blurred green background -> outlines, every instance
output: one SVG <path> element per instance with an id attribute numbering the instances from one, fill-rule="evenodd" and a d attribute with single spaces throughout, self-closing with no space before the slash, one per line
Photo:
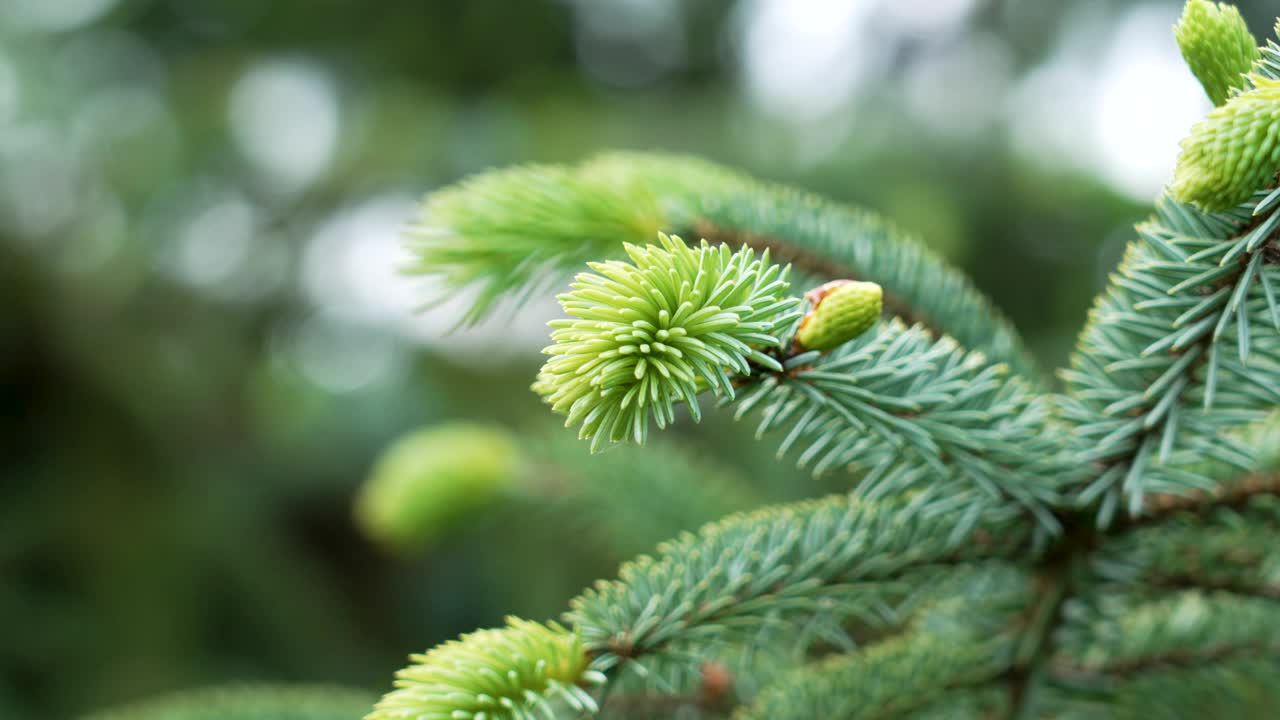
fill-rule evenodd
<path id="1" fill-rule="evenodd" d="M 397 233 L 424 192 L 488 167 L 528 161 L 572 161 L 608 147 L 692 152 L 884 212 L 969 271 L 1018 324 L 1047 367 L 1063 363 L 1093 295 L 1173 166 L 1178 140 L 1209 105 L 1180 62 L 1170 33 L 1180 2 L 917 0 L 792 1 L 558 0 L 439 2 L 408 0 L 2 0 L 0 29 L 0 718 L 53 720 L 156 693 L 229 681 L 321 681 L 384 690 L 406 655 L 510 613 L 551 618 L 580 587 L 654 541 L 635 516 L 587 522 L 542 489 L 477 511 L 415 553 L 391 552 L 364 538 L 353 523 L 352 498 L 380 450 L 407 430 L 446 419 L 484 420 L 570 455 L 529 389 L 554 305 L 547 296 L 450 335 L 465 296 L 425 313 L 414 309 L 434 294 L 430 282 L 399 277 Z M 742 485 L 745 505 L 839 488 L 840 479 L 812 481 L 775 462 L 728 419 L 717 414 L 673 441 Z M 1258 0 L 1240 6 L 1261 38 L 1275 9 Z M 607 456 L 596 466 L 602 474 L 623 473 Z"/>

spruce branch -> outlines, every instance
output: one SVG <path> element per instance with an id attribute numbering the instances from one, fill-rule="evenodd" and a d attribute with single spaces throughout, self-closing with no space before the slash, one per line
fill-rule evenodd
<path id="1" fill-rule="evenodd" d="M 760 409 L 759 433 L 790 426 L 779 453 L 799 447 L 801 465 L 812 461 L 816 473 L 835 466 L 861 470 L 858 492 L 872 498 L 926 486 L 971 523 L 986 504 L 999 507 L 1012 498 L 1051 532 L 1058 528 L 1051 510 L 1060 500 L 1057 490 L 1077 473 L 1062 456 L 1061 433 L 1046 432 L 1053 423 L 1047 402 L 1003 365 L 966 351 L 950 339 L 936 341 L 925 331 L 891 323 L 867 343 L 848 343 L 827 354 L 804 350 L 804 345 L 830 346 L 866 330 L 875 315 L 868 311 L 878 297 L 865 283 L 847 283 L 817 294 L 814 308 L 799 325 L 800 342 L 780 330 L 794 315 L 785 296 L 785 275 L 744 247 L 730 256 L 727 247 L 691 249 L 662 235 L 660 247 L 627 247 L 636 265 L 614 262 L 592 266 L 603 275 L 580 274 L 575 292 L 560 297 L 575 319 L 553 323 L 555 345 L 535 387 L 570 424 L 582 421 L 581 437 L 590 437 L 594 451 L 609 441 L 645 439 L 651 412 L 661 428 L 673 420 L 673 404 L 683 400 L 698 419 L 696 395 L 704 386 L 729 401 L 739 396 L 738 416 Z M 754 349 L 748 343 L 772 349 L 773 355 Z"/>
<path id="2" fill-rule="evenodd" d="M 813 460 L 816 471 L 845 466 L 864 471 L 858 492 L 872 497 L 927 486 L 952 506 L 969 508 L 961 516 L 971 523 L 985 504 L 998 506 L 1015 499 L 1050 532 L 1058 527 L 1050 509 L 1060 500 L 1053 483 L 1065 484 L 1075 471 L 1066 463 L 1045 402 L 1032 389 L 978 353 L 967 353 L 950 339 L 935 342 L 923 329 L 908 330 L 895 321 L 867 345 L 850 344 L 825 356 L 815 350 L 779 359 L 748 344 L 777 349 L 789 344 L 779 328 L 794 318 L 786 292 L 785 273 L 744 247 L 736 253 L 704 244 L 696 250 L 663 235 L 660 246 L 628 247 L 634 266 L 617 261 L 592 266 L 599 274 L 580 274 L 574 290 L 560 299 L 574 319 L 554 322 L 552 354 L 535 387 L 570 424 L 582 422 L 580 437 L 591 438 L 593 450 L 618 440 L 645 441 L 650 413 L 662 428 L 674 419 L 674 403 L 684 401 L 698 419 L 696 395 L 704 387 L 729 400 L 741 393 L 738 415 L 761 408 L 760 433 L 792 423 L 780 453 L 802 446 L 801 463 Z M 828 345 L 865 330 L 874 316 L 864 302 L 866 283 L 850 283 L 822 295 L 799 329 L 818 328 L 804 344 Z"/>
<path id="3" fill-rule="evenodd" d="M 1251 473 L 1228 481 L 1217 483 L 1211 491 L 1194 491 L 1187 493 L 1152 495 L 1149 503 L 1150 509 L 1142 517 L 1129 519 L 1124 525 L 1140 525 L 1157 523 L 1180 511 L 1203 510 L 1218 507 L 1231 507 L 1247 505 L 1256 499 L 1280 493 L 1280 473 Z"/>
<path id="4" fill-rule="evenodd" d="M 1049 668 L 1054 676 L 1070 680 L 1097 677 L 1130 677 L 1161 668 L 1192 667 L 1220 658 L 1239 655 L 1272 656 L 1280 653 L 1280 624 L 1275 623 L 1277 604 L 1273 599 L 1239 596 L 1224 592 L 1192 589 L 1149 600 L 1142 594 L 1118 594 L 1106 592 L 1076 598 L 1067 607 L 1067 621 L 1059 631 L 1057 650 Z"/>
<path id="5" fill-rule="evenodd" d="M 547 278 L 548 265 L 562 270 L 617 254 L 623 241 L 647 243 L 664 227 L 656 198 L 643 183 L 605 182 L 599 175 L 573 168 L 552 165 L 531 165 L 473 176 L 430 195 L 405 235 L 414 259 L 407 272 L 439 276 L 449 289 L 475 287 L 479 294 L 465 320 L 474 322 L 490 312 L 501 297 L 515 291 L 533 291 Z"/>
<path id="6" fill-rule="evenodd" d="M 1250 59 L 1237 13 L 1192 0 L 1176 33 L 1190 65 L 1220 106 L 1186 141 L 1176 180 L 1130 247 L 1082 332 L 1059 398 L 1042 395 L 1015 335 L 958 274 L 872 218 L 803 193 L 769 186 L 707 162 L 656 155 L 606 155 L 578 166 L 527 174 L 524 201 L 540 207 L 529 224 L 491 190 L 517 178 L 499 173 L 474 181 L 489 192 L 458 189 L 453 211 L 437 209 L 421 250 L 453 284 L 479 283 L 482 313 L 496 298 L 592 256 L 632 258 L 600 265 L 563 299 L 574 320 L 562 322 L 539 388 L 596 444 L 645 437 L 649 416 L 666 425 L 678 401 L 696 410 L 696 394 L 708 389 L 781 436 L 780 451 L 817 470 L 846 469 L 857 478 L 852 494 L 736 515 L 665 544 L 579 596 L 566 615 L 577 671 L 569 691 L 601 678 L 624 694 L 597 701 L 604 713 L 643 706 L 723 712 L 738 701 L 740 717 L 950 717 L 992 708 L 1011 717 L 1135 715 L 1145 706 L 1180 713 L 1161 693 L 1196 708 L 1271 708 L 1280 644 L 1276 573 L 1280 406 L 1280 191 L 1276 185 L 1280 50 L 1273 42 Z M 881 308 L 903 317 L 874 326 L 873 299 L 851 282 L 814 293 L 809 318 L 799 323 L 767 260 L 751 265 L 753 248 L 820 282 L 836 277 L 878 282 Z M 683 292 L 722 282 L 743 298 L 728 310 L 709 289 L 673 326 Z M 708 662 L 726 668 L 734 691 L 699 705 Z M 659 228 L 694 230 L 718 246 L 634 236 L 651 221 Z M 687 347 L 669 353 L 672 326 L 715 350 L 689 365 Z M 483 240 L 506 233 L 522 239 L 511 248 Z M 1222 699 L 1207 691 L 1214 682 L 1233 691 Z"/>
<path id="7" fill-rule="evenodd" d="M 1060 491 L 1080 474 L 1063 453 L 1064 432 L 1059 431 L 1047 400 L 1003 365 L 966 350 L 949 338 L 937 340 L 921 327 L 907 328 L 895 321 L 829 354 L 803 353 L 786 360 L 783 372 L 760 371 L 740 393 L 736 416 L 759 415 L 757 434 L 785 430 L 778 455 L 796 451 L 800 466 L 811 466 L 815 473 L 838 467 L 859 471 L 857 494 L 875 498 L 927 487 L 943 506 L 970 510 L 961 517 L 972 518 L 985 506 L 1009 508 L 1011 501 L 1036 518 L 1043 529 L 1053 532 L 1059 527 L 1051 509 L 1060 503 Z"/>
<path id="8" fill-rule="evenodd" d="M 934 701 L 957 689 L 962 691 L 991 680 L 1012 664 L 1022 614 L 1033 598 L 1031 577 L 1023 570 L 996 562 L 958 570 L 942 585 L 932 589 L 935 599 L 919 611 L 903 632 L 849 654 L 837 655 L 786 674 L 764 690 L 751 705 L 734 716 L 742 720 L 765 718 L 772 720 L 848 717 L 871 718 L 898 718 L 914 710 L 925 710 Z"/>
<path id="9" fill-rule="evenodd" d="M 1063 415 L 1073 425 L 1080 461 L 1094 465 L 1093 479 L 1081 488 L 1076 503 L 1097 508 L 1097 523 L 1108 526 L 1122 505 L 1132 517 L 1146 512 L 1148 494 L 1173 495 L 1213 491 L 1217 481 L 1204 472 L 1204 462 L 1222 464 L 1235 475 L 1249 471 L 1256 451 L 1226 433 L 1260 419 L 1280 402 L 1280 390 L 1272 380 L 1280 369 L 1280 332 L 1253 332 L 1253 328 L 1280 328 L 1280 317 L 1273 317 L 1272 287 L 1280 283 L 1280 267 L 1267 260 L 1280 214 L 1275 206 L 1256 216 L 1242 210 L 1211 216 L 1165 197 L 1158 203 L 1156 217 L 1138 228 L 1139 239 L 1131 244 L 1110 285 L 1092 310 L 1069 369 L 1062 371 L 1068 394 L 1062 401 Z"/>
<path id="10" fill-rule="evenodd" d="M 598 710 L 595 700 L 585 689 L 603 682 L 603 676 L 588 668 L 588 659 L 580 637 L 551 622 L 545 625 L 511 617 L 503 628 L 476 631 L 411 658 L 414 663 L 397 673 L 396 689 L 384 696 L 364 720 L 453 720 L 461 717 L 482 720 L 524 720 L 578 717 Z"/>
<path id="11" fill-rule="evenodd" d="M 474 285 L 481 292 L 467 319 L 476 319 L 492 311 L 501 296 L 527 293 L 591 260 L 620 257 L 625 243 L 652 244 L 658 230 L 706 238 L 713 243 L 752 247 L 794 267 L 816 283 L 839 278 L 873 282 L 883 287 L 885 310 L 951 336 L 1032 378 L 1040 374 L 1014 329 L 968 279 L 920 243 L 871 213 L 846 207 L 814 195 L 766 183 L 702 160 L 664 154 L 610 153 L 574 166 L 531 166 L 486 172 L 429 196 L 420 215 L 406 233 L 414 259 L 409 272 L 439 276 L 451 290 Z"/>
<path id="12" fill-rule="evenodd" d="M 1280 499 L 1274 495 L 1258 495 L 1241 507 L 1220 506 L 1198 513 L 1180 512 L 1157 524 L 1134 527 L 1109 540 L 1091 560 L 1093 572 L 1101 581 L 1129 590 L 1178 588 L 1228 591 L 1237 595 L 1263 597 L 1280 600 Z"/>
<path id="13" fill-rule="evenodd" d="M 645 556 L 621 568 L 618 580 L 600 583 L 574 600 L 566 619 L 582 636 L 597 671 L 632 668 L 665 653 L 680 653 L 696 643 L 711 641 L 768 624 L 830 611 L 832 603 L 844 604 L 838 615 L 873 617 L 882 604 L 876 594 L 894 590 L 892 582 L 911 569 L 972 559 L 1026 555 L 1030 526 L 1016 517 L 982 517 L 977 524 L 948 515 L 927 513 L 927 505 L 910 497 L 874 502 L 838 496 L 728 518 L 660 547 L 656 556 Z M 962 522 L 971 527 L 959 535 Z"/>
<path id="14" fill-rule="evenodd" d="M 1067 680 L 1060 679 L 1050 686 L 1041 707 L 1043 715 L 1064 720 L 1091 720 L 1102 717 L 1118 720 L 1149 720 L 1153 718 L 1267 718 L 1280 703 L 1280 685 L 1274 681 L 1280 674 L 1280 656 L 1244 656 L 1222 657 L 1213 663 L 1197 666 L 1166 666 L 1127 678 L 1083 676 Z"/>
<path id="15" fill-rule="evenodd" d="M 985 720 L 995 718 L 1014 718 L 1014 707 L 1007 691 L 1001 687 L 989 686 L 950 688 L 925 705 L 899 715 L 904 720 Z"/>

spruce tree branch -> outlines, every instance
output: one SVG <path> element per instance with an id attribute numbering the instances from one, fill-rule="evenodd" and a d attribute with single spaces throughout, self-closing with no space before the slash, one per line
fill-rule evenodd
<path id="1" fill-rule="evenodd" d="M 931 327 L 1012 366 L 1015 371 L 1037 383 L 1041 374 L 1012 325 L 964 276 L 929 249 L 876 216 L 810 194 L 768 184 L 711 163 L 687 157 L 642 153 L 618 153 L 599 156 L 576 166 L 527 166 L 477 175 L 429 197 L 418 220 L 407 232 L 415 260 L 410 271 L 440 276 L 451 289 L 474 287 L 480 292 L 468 320 L 490 313 L 504 295 L 521 295 L 588 262 L 619 256 L 623 243 L 650 244 L 659 230 L 707 228 L 718 239 L 772 246 L 825 279 L 859 277 L 878 283 L 892 293 L 894 310 L 908 319 L 927 321 Z"/>
<path id="2" fill-rule="evenodd" d="M 1117 591 L 1157 596 L 1193 589 L 1226 591 L 1239 596 L 1280 599 L 1280 586 L 1275 580 L 1280 563 L 1280 495 L 1254 495 L 1246 504 L 1200 507 L 1166 516 L 1160 523 L 1144 523 L 1114 535 L 1089 558 L 1092 576 Z"/>
<path id="3" fill-rule="evenodd" d="M 732 637 L 764 623 L 786 622 L 789 617 L 811 617 L 815 610 L 874 619 L 876 609 L 903 591 L 893 583 L 909 570 L 977 558 L 1003 557 L 1026 552 L 1030 526 L 1006 515 L 987 515 L 975 524 L 961 518 L 930 514 L 926 505 L 911 496 L 876 503 L 834 495 L 827 499 L 771 508 L 727 519 L 660 547 L 656 557 L 644 557 L 621 568 L 619 580 L 601 583 L 574 600 L 566 617 L 583 637 L 596 669 L 608 671 L 667 653 L 683 645 Z"/>
<path id="4" fill-rule="evenodd" d="M 1058 646 L 1048 665 L 1050 676 L 1067 683 L 1084 675 L 1126 677 L 1174 665 L 1225 658 L 1236 653 L 1270 653 L 1280 648 L 1280 628 L 1274 620 L 1280 605 L 1273 599 L 1197 589 L 1174 592 L 1153 598 L 1143 591 L 1125 593 L 1103 584 L 1071 600 L 1071 608 L 1057 634 Z"/>
<path id="5" fill-rule="evenodd" d="M 1157 670 L 1200 667 L 1242 656 L 1274 656 L 1280 653 L 1280 643 L 1242 642 L 1214 646 L 1198 650 L 1178 650 L 1120 662 L 1101 668 L 1091 668 L 1066 664 L 1055 664 L 1051 666 L 1052 674 L 1058 679 L 1076 682 L 1100 682 L 1109 678 L 1129 678 Z"/>
<path id="6" fill-rule="evenodd" d="M 714 243 L 724 243 L 734 247 L 747 246 L 761 252 L 768 250 L 775 261 L 789 264 L 797 271 L 814 278 L 821 279 L 843 278 L 855 280 L 866 279 L 857 268 L 776 237 L 768 237 L 747 231 L 719 226 L 706 219 L 699 219 L 693 223 L 692 234 Z M 936 336 L 945 335 L 945 329 L 893 292 L 886 290 L 883 301 L 885 314 L 899 318 L 909 325 L 921 324 Z"/>
<path id="7" fill-rule="evenodd" d="M 1176 513 L 1188 511 L 1201 511 L 1215 507 L 1244 507 L 1257 497 L 1269 495 L 1280 495 L 1280 472 L 1251 474 L 1237 480 L 1220 484 L 1209 490 L 1201 490 L 1186 494 L 1157 494 L 1150 498 L 1151 510 L 1139 517 L 1126 519 L 1117 526 L 1116 530 L 1158 524 Z"/>
<path id="8" fill-rule="evenodd" d="M 737 706 L 733 675 L 728 667 L 717 661 L 706 661 L 698 670 L 698 683 L 696 687 L 683 692 L 663 693 L 648 691 L 638 691 L 609 694 L 608 701 L 602 704 L 601 712 L 609 717 L 630 718 L 667 718 L 676 716 L 682 710 L 695 709 L 699 718 L 727 717 Z"/>
<path id="9" fill-rule="evenodd" d="M 1020 639 L 1014 664 L 1004 673 L 1003 679 L 1008 689 L 1010 700 L 1007 718 L 1011 720 L 1022 720 L 1030 710 L 1031 689 L 1055 652 L 1053 633 L 1062 624 L 1064 609 L 1069 598 L 1077 592 L 1083 563 L 1101 541 L 1100 534 L 1087 518 L 1077 514 L 1063 517 L 1064 532 L 1060 540 L 1049 553 L 1036 580 L 1039 597 L 1030 623 Z"/>
<path id="10" fill-rule="evenodd" d="M 1076 446 L 1081 462 L 1094 466 L 1093 479 L 1078 492 L 1077 504 L 1096 508 L 1099 525 L 1112 524 L 1123 499 L 1130 517 L 1151 511 L 1149 496 L 1177 495 L 1212 488 L 1215 483 L 1193 464 L 1210 459 L 1245 471 L 1248 455 L 1239 446 L 1212 442 L 1223 428 L 1238 424 L 1242 418 L 1260 419 L 1280 395 L 1268 387 L 1269 366 L 1280 360 L 1280 343 L 1260 330 L 1267 321 L 1272 266 L 1262 262 L 1280 224 L 1280 210 L 1273 206 L 1255 216 L 1243 210 L 1209 216 L 1164 197 L 1152 222 L 1139 227 L 1139 239 L 1132 244 L 1112 283 L 1091 314 L 1070 369 L 1063 372 L 1069 394 L 1063 401 L 1064 415 L 1076 424 Z M 1236 353 L 1223 348 L 1233 339 Z"/>
<path id="11" fill-rule="evenodd" d="M 885 288 L 887 311 L 911 323 L 920 323 L 942 335 L 951 336 L 965 346 L 1008 364 L 1018 374 L 1038 385 L 1043 374 L 1004 315 L 972 287 L 969 281 L 924 247 L 880 219 L 813 195 L 783 187 L 759 184 L 745 186 L 730 194 L 702 193 L 681 210 L 696 230 L 709 232 L 726 243 L 765 247 L 793 261 L 796 267 L 827 279 L 845 277 L 874 281 Z"/>
<path id="12" fill-rule="evenodd" d="M 1246 597 L 1275 600 L 1280 600 L 1280 584 L 1269 584 L 1263 583 L 1249 584 L 1233 581 L 1216 579 L 1201 573 L 1188 572 L 1182 575 L 1156 575 L 1146 579 L 1148 583 L 1159 588 L 1183 591 L 1190 590 L 1220 591 Z"/>
<path id="13" fill-rule="evenodd" d="M 579 635 L 553 623 L 543 624 L 508 616 L 505 627 L 477 631 L 438 646 L 422 654 L 411 656 L 413 663 L 397 672 L 396 688 L 382 698 L 365 720 L 402 720 L 406 718 L 484 717 L 505 718 L 550 717 L 580 717 L 598 712 L 598 704 L 587 689 L 606 681 L 604 675 L 589 669 L 589 660 Z"/>
<path id="14" fill-rule="evenodd" d="M 993 565 L 955 574 L 952 582 L 930 591 L 938 598 L 921 606 L 904 632 L 848 654 L 837 655 L 790 672 L 767 687 L 739 717 L 781 720 L 838 717 L 891 718 L 920 709 L 953 690 L 985 685 L 998 676 L 1012 660 L 1017 637 L 1022 632 L 1032 595 L 1029 575 L 1012 568 Z"/>
<path id="15" fill-rule="evenodd" d="M 1009 700 L 1002 688 L 989 682 L 950 686 L 936 699 L 925 705 L 895 717 L 904 720 L 966 720 L 988 719 L 1006 717 L 1009 711 Z"/>
<path id="16" fill-rule="evenodd" d="M 1141 720 L 1154 717 L 1177 718 L 1269 718 L 1280 701 L 1280 686 L 1274 682 L 1280 670 L 1280 654 L 1238 653 L 1219 658 L 1210 663 L 1162 666 L 1124 677 L 1086 673 L 1070 678 L 1048 679 L 1038 708 L 1041 717 L 1064 717 L 1083 718 L 1106 717 L 1118 720 Z"/>
<path id="17" fill-rule="evenodd" d="M 1068 487 L 1082 471 L 1063 454 L 1066 432 L 1060 431 L 1045 399 L 1002 364 L 966 350 L 947 337 L 936 341 L 922 327 L 907 328 L 896 320 L 825 356 L 813 352 L 781 357 L 782 372 L 759 367 L 754 375 L 738 382 L 736 417 L 758 415 L 757 436 L 785 429 L 778 455 L 796 451 L 799 464 L 818 473 L 845 467 L 860 474 L 856 493 L 874 499 L 914 489 L 928 489 L 938 500 L 975 513 L 984 505 L 1020 509 L 1051 534 L 1060 528 L 1052 510 L 1061 504 L 1060 488 Z"/>
<path id="18" fill-rule="evenodd" d="M 670 713 L 683 706 L 720 714 L 733 709 L 728 683 L 690 682 L 691 672 L 755 641 L 775 648 L 789 632 L 795 658 L 816 659 L 783 676 L 773 667 L 743 718 L 887 717 L 931 709 L 948 694 L 998 688 L 1011 718 L 1029 716 L 1056 683 L 1125 701 L 1204 665 L 1270 681 L 1256 666 L 1280 654 L 1280 589 L 1272 578 L 1280 471 L 1237 431 L 1280 404 L 1280 190 L 1260 190 L 1250 205 L 1211 215 L 1165 198 L 1139 234 L 1083 331 L 1059 405 L 1037 392 L 1036 370 L 1009 323 L 954 269 L 879 220 L 815 196 L 765 184 L 708 163 L 665 156 L 616 154 L 573 167 L 538 168 L 488 175 L 433 198 L 414 236 L 424 272 L 441 272 L 450 286 L 479 286 L 478 314 L 502 295 L 588 260 L 615 257 L 626 240 L 637 272 L 602 263 L 575 287 L 540 389 L 597 443 L 645 437 L 651 413 L 661 428 L 709 386 L 742 414 L 758 412 L 760 434 L 781 430 L 780 454 L 796 449 L 800 465 L 856 472 L 856 494 L 735 516 L 668 543 L 576 599 L 567 617 L 574 627 L 493 631 L 424 657 L 415 670 L 420 687 L 396 696 L 453 713 L 459 696 L 488 712 L 494 693 L 474 691 L 507 669 L 519 683 L 498 704 L 595 711 L 586 685 L 608 681 L 608 708 L 627 714 Z M 1201 62 L 1218 101 L 1249 105 L 1244 117 L 1218 114 L 1197 139 L 1176 184 L 1208 208 L 1275 179 L 1273 84 Z M 884 285 L 887 311 L 902 317 L 852 342 L 808 351 L 788 341 L 788 290 L 778 268 L 748 267 L 750 250 L 762 250 L 815 278 L 863 278 Z M 683 228 L 738 249 L 698 248 L 651 238 L 662 228 Z M 717 253 L 735 269 L 736 282 L 720 291 L 703 261 Z M 1272 44 L 1254 70 L 1272 78 L 1280 71 L 1280 49 Z M 504 645 L 517 649 L 486 655 L 491 665 L 470 666 L 471 651 Z M 631 692 L 641 675 L 666 684 L 657 694 Z M 1239 145 L 1265 134 L 1269 144 L 1241 155 Z M 564 672 L 545 679 L 545 655 Z"/>

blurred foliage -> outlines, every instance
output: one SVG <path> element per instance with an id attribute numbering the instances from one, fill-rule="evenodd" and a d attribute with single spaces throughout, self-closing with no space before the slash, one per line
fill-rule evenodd
<path id="1" fill-rule="evenodd" d="M 321 686 L 298 685 L 294 686 L 234 686 L 182 692 L 91 715 L 90 720 L 346 720 L 363 715 L 374 699 L 366 692 Z"/>
<path id="2" fill-rule="evenodd" d="M 815 120 L 771 112 L 748 93 L 743 25 L 761 3 L 587 0 L 362 3 L 338 0 L 11 0 L 0 4 L 0 673 L 0 718 L 55 720 L 153 694 L 223 682 L 321 682 L 378 688 L 406 656 L 473 627 L 497 625 L 504 613 L 549 617 L 578 589 L 654 538 L 582 542 L 582 523 L 514 524 L 511 507 L 488 510 L 449 532 L 418 558 L 390 558 L 354 530 L 352 498 L 381 447 L 406 430 L 450 418 L 489 422 L 542 438 L 541 409 L 527 386 L 539 362 L 537 344 L 500 322 L 481 332 L 447 336 L 449 305 L 413 323 L 408 306 L 388 305 L 389 243 L 421 193 L 488 166 L 518 162 L 569 162 L 610 147 L 691 152 L 883 211 L 965 267 L 1023 331 L 1047 365 L 1060 364 L 1088 304 L 1144 206 L 1089 173 L 1021 152 L 1004 123 L 990 120 L 960 129 L 909 102 L 901 90 L 930 62 L 947 67 L 950 51 L 995 41 L 1007 72 L 951 87 L 944 108 L 970 94 L 1000 100 L 1045 62 L 1072 18 L 1118 19 L 1128 6 L 1119 2 L 938 2 L 938 9 L 968 7 L 950 27 L 879 34 L 884 53 L 843 107 Z M 701 425 L 681 427 L 681 443 L 701 447 L 700 460 L 747 479 L 741 502 L 813 495 L 820 484 L 776 464 L 718 413 Z M 1255 30 L 1268 10 L 1260 0 L 1240 5 Z"/>
<path id="3" fill-rule="evenodd" d="M 433 426 L 412 432 L 395 441 L 380 457 L 356 501 L 356 516 L 363 530 L 371 537 L 393 547 L 426 544 L 451 526 L 497 500 L 517 479 L 521 458 L 515 443 L 507 433 L 478 425 L 452 423 Z"/>

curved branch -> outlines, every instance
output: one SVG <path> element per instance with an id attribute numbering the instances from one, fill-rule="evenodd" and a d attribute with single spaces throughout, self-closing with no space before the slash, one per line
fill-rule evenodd
<path id="1" fill-rule="evenodd" d="M 1101 668 L 1091 668 L 1066 664 L 1051 665 L 1051 671 L 1057 679 L 1080 683 L 1099 683 L 1109 679 L 1124 679 L 1160 670 L 1203 667 L 1241 656 L 1257 656 L 1272 657 L 1280 654 L 1280 643 L 1239 642 L 1212 646 L 1196 650 L 1175 650 L 1120 662 Z"/>
<path id="2" fill-rule="evenodd" d="M 971 559 L 1025 555 L 1031 526 L 1015 517 L 987 515 L 974 524 L 948 514 L 932 514 L 911 497 L 875 502 L 836 496 L 731 517 L 660 547 L 656 557 L 643 557 L 622 567 L 618 580 L 600 583 L 575 599 L 566 618 L 583 637 L 596 669 L 608 671 L 669 652 L 692 642 L 723 638 L 743 630 L 821 611 L 874 620 L 887 599 L 903 593 L 894 581 L 911 569 Z"/>
<path id="3" fill-rule="evenodd" d="M 1011 567 L 972 568 L 971 572 L 956 575 L 958 582 L 934 589 L 935 600 L 924 605 L 905 631 L 870 646 L 804 666 L 780 678 L 763 691 L 739 717 L 776 720 L 847 717 L 894 718 L 924 708 L 950 691 L 987 683 L 998 676 L 1014 661 L 1017 639 L 1024 627 L 1033 595 L 1030 575 Z"/>
<path id="4" fill-rule="evenodd" d="M 450 288 L 474 286 L 480 293 L 469 319 L 491 312 L 503 294 L 514 294 L 592 261 L 620 256 L 623 243 L 650 244 L 659 230 L 699 232 L 716 241 L 768 249 L 825 280 L 847 277 L 874 281 L 888 290 L 892 311 L 944 333 L 1037 381 L 1041 374 L 1012 326 L 966 277 L 920 243 L 870 213 L 849 208 L 817 196 L 761 182 L 721 166 L 689 157 L 642 153 L 605 154 L 575 166 L 526 166 L 480 174 L 429 196 L 419 220 L 408 231 L 409 245 L 415 256 L 414 272 L 441 276 Z"/>
<path id="5" fill-rule="evenodd" d="M 1221 435 L 1223 431 L 1262 417 L 1280 401 L 1280 389 L 1269 381 L 1270 369 L 1280 362 L 1280 336 L 1253 332 L 1268 322 L 1280 326 L 1271 298 L 1271 283 L 1280 283 L 1280 270 L 1262 261 L 1280 226 L 1280 206 L 1273 206 L 1253 217 L 1247 208 L 1222 215 L 1206 215 L 1164 197 L 1158 205 L 1156 218 L 1141 227 L 1112 283 L 1091 314 L 1070 369 L 1062 372 L 1069 394 L 1063 400 L 1064 415 L 1078 426 L 1074 438 L 1080 463 L 1093 465 L 1093 479 L 1077 493 L 1078 505 L 1095 508 L 1099 526 L 1113 523 L 1123 498 L 1131 518 L 1152 511 L 1171 496 L 1213 491 L 1216 483 L 1204 470 L 1206 462 L 1241 472 L 1249 471 L 1250 449 Z M 1228 338 L 1237 346 L 1238 358 L 1221 349 Z"/>
<path id="6" fill-rule="evenodd" d="M 915 489 L 928 489 L 955 506 L 1003 505 L 1020 507 L 1050 533 L 1061 530 L 1052 509 L 1061 505 L 1061 492 L 1081 471 L 1063 455 L 1065 432 L 1055 431 L 1056 420 L 1046 402 L 1030 384 L 1011 374 L 1006 366 L 969 351 L 947 338 L 936 340 L 921 328 L 907 328 L 897 320 L 827 355 L 807 353 L 787 359 L 783 372 L 759 371 L 739 394 L 737 417 L 753 412 L 760 417 L 757 434 L 786 428 L 778 455 L 797 450 L 799 464 L 820 473 L 828 469 L 850 467 L 860 472 L 856 493 L 873 498 Z"/>

